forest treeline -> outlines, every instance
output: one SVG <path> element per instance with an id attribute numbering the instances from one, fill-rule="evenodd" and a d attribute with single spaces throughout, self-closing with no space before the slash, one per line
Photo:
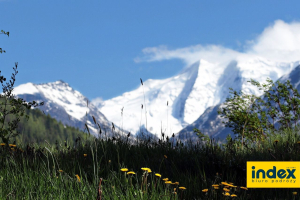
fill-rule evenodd
<path id="1" fill-rule="evenodd" d="M 41 110 L 37 109 L 25 109 L 25 114 L 29 116 L 28 120 L 24 117 L 20 117 L 20 121 L 16 130 L 20 133 L 19 135 L 10 141 L 11 143 L 15 140 L 17 144 L 29 144 L 36 143 L 40 145 L 45 143 L 45 139 L 49 144 L 53 145 L 57 142 L 61 144 L 67 141 L 68 145 L 73 146 L 75 143 L 76 138 L 81 137 L 79 138 L 84 139 L 90 136 L 85 133 L 77 128 L 65 125 L 53 118 L 49 114 L 45 115 Z M 9 122 L 16 117 L 7 114 L 4 125 L 4 129 L 8 127 L 8 122 Z M 4 99 L 1 99 L 0 101 L 3 102 Z"/>

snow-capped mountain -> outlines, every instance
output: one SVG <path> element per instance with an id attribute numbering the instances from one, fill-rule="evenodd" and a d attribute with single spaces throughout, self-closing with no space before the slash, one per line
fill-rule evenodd
<path id="1" fill-rule="evenodd" d="M 112 123 L 106 119 L 106 118 L 94 105 L 89 103 L 89 100 L 85 97 L 79 92 L 73 89 L 66 83 L 62 81 L 56 81 L 56 82 L 41 84 L 36 84 L 30 83 L 22 84 L 14 88 L 13 93 L 17 97 L 21 98 L 27 101 L 35 101 L 40 102 L 44 101 L 44 105 L 37 108 L 41 110 L 46 114 L 50 114 L 50 116 L 61 122 L 66 125 L 76 127 L 81 130 L 85 130 L 85 123 L 87 123 L 90 133 L 95 136 L 99 136 L 99 125 L 101 128 L 102 135 L 104 135 L 111 136 L 112 134 Z M 116 125 L 114 132 L 120 132 L 120 130 Z M 94 116 L 97 124 L 94 123 L 92 116 Z"/>
<path id="2" fill-rule="evenodd" d="M 99 103 L 97 99 L 88 104 L 89 100 L 79 92 L 73 89 L 66 83 L 62 81 L 57 81 L 52 83 L 38 84 L 27 83 L 15 87 L 13 94 L 27 101 L 45 101 L 45 105 L 38 108 L 60 121 L 64 124 L 80 128 L 81 130 L 85 129 L 85 122 L 93 135 L 98 135 L 99 130 L 98 125 L 93 122 L 93 115 L 101 127 L 103 134 L 106 130 L 108 136 L 112 135 L 112 121 L 115 126 L 115 132 L 122 132 L 119 128 L 129 131 L 134 135 L 144 131 L 145 127 L 151 133 L 160 137 L 161 132 L 170 137 L 174 132 L 181 139 L 194 135 L 193 128 L 197 128 L 204 133 L 216 138 L 224 139 L 231 131 L 220 122 L 224 120 L 217 113 L 218 108 L 225 102 L 226 98 L 230 95 L 229 90 L 230 87 L 237 91 L 242 91 L 247 94 L 262 95 L 263 92 L 248 82 L 251 78 L 263 84 L 269 76 L 274 82 L 279 78 L 291 79 L 299 90 L 300 86 L 297 78 L 298 76 L 296 68 L 300 62 L 282 63 L 270 61 L 261 57 L 245 55 L 241 55 L 234 60 L 227 63 L 209 62 L 203 59 L 184 69 L 176 75 L 167 79 L 157 80 L 150 79 L 145 81 L 135 90 L 127 92 L 120 96 Z"/>
<path id="3" fill-rule="evenodd" d="M 221 123 L 226 121 L 227 123 L 228 119 L 222 118 L 218 115 L 218 111 L 220 107 L 224 106 L 224 103 L 214 106 L 212 106 L 206 109 L 206 111 L 196 120 L 191 124 L 186 127 L 180 131 L 176 137 L 182 140 L 189 139 L 197 138 L 197 137 L 193 130 L 195 128 L 199 129 L 203 133 L 210 136 L 212 138 L 218 138 L 222 141 L 226 138 L 229 133 L 233 139 L 235 136 L 229 127 L 225 127 L 225 125 Z M 278 80 L 280 83 L 284 83 L 288 80 L 290 81 L 293 87 L 300 91 L 300 62 L 294 63 L 299 65 L 294 68 L 291 72 L 280 77 Z M 268 102 L 268 98 L 263 95 L 259 96 L 266 102 Z M 276 130 L 279 128 L 278 118 L 275 123 Z M 261 111 L 268 111 L 263 106 Z M 274 102 L 271 102 L 271 105 L 275 107 Z M 268 120 L 271 122 L 272 120 L 269 116 Z M 283 97 L 280 101 L 283 103 Z M 274 84 L 277 80 L 273 80 Z M 276 89 L 273 86 L 272 89 Z M 288 104 L 285 101 L 284 104 Z M 281 112 L 278 113 L 281 115 Z M 299 121 L 296 123 L 299 124 Z"/>
<path id="4" fill-rule="evenodd" d="M 237 91 L 242 91 L 247 94 L 262 95 L 263 91 L 252 85 L 248 82 L 251 78 L 261 83 L 265 83 L 268 77 L 274 81 L 285 74 L 291 72 L 300 62 L 296 62 L 286 63 L 270 61 L 262 57 L 246 55 L 241 54 L 229 63 L 209 62 L 205 60 L 201 60 L 186 68 L 176 75 L 170 78 L 159 80 L 147 80 L 135 90 L 125 93 L 120 96 L 104 101 L 99 109 L 107 118 L 108 120 L 116 122 L 118 125 L 123 124 L 123 128 L 134 133 L 139 133 L 141 125 L 147 127 L 147 130 L 158 136 L 163 132 L 170 137 L 174 133 L 178 133 L 188 125 L 193 123 L 201 116 L 203 123 L 208 117 L 209 109 L 215 110 L 214 106 L 223 103 L 229 95 L 230 87 Z M 123 118 L 119 115 L 123 107 Z M 217 128 L 212 125 L 208 130 Z M 143 109 L 140 107 L 143 103 Z M 145 111 L 148 112 L 145 117 Z M 147 115 L 147 125 L 146 122 L 146 117 Z"/>

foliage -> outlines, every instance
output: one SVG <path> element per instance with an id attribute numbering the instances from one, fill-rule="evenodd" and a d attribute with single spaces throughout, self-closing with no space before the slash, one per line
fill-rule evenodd
<path id="1" fill-rule="evenodd" d="M 56 144 L 56 141 L 67 141 L 68 147 L 73 146 L 76 139 L 84 138 L 85 133 L 81 131 L 77 128 L 65 126 L 60 122 L 53 118 L 49 115 L 44 115 L 42 111 L 38 109 L 25 110 L 25 112 L 29 117 L 29 121 L 24 118 L 20 120 L 17 130 L 22 133 L 16 137 L 17 143 L 22 143 L 26 144 L 31 143 L 36 143 L 41 146 L 46 142 L 52 145 Z"/>
<path id="2" fill-rule="evenodd" d="M 0 34 L 4 34 L 8 36 L 9 38 L 9 32 L 4 32 L 6 31 L 1 30 Z M 0 53 L 6 53 L 6 51 L 1 48 L 0 49 Z"/>
<path id="3" fill-rule="evenodd" d="M 295 125 L 300 116 L 300 109 L 298 106 L 300 105 L 299 94 L 297 90 L 291 84 L 289 80 L 284 84 L 276 81 L 277 87 L 271 79 L 267 79 L 267 84 L 260 85 L 260 83 L 251 79 L 250 83 L 260 88 L 258 90 L 264 90 L 264 94 L 268 101 L 266 103 L 261 97 L 257 97 L 254 95 L 246 95 L 240 92 L 240 96 L 236 91 L 231 92 L 234 96 L 226 99 L 225 107 L 224 107 L 217 112 L 224 118 L 228 118 L 228 122 L 223 122 L 226 127 L 233 127 L 233 133 L 238 134 L 238 138 L 242 137 L 242 144 L 244 138 L 252 141 L 265 139 L 269 134 L 273 134 L 278 131 L 288 128 L 291 128 L 293 121 Z M 282 125 L 277 130 L 275 127 L 275 121 Z M 272 123 L 267 119 L 272 118 Z M 289 95 L 291 90 L 293 96 Z M 262 111 L 262 106 L 266 111 Z M 234 89 L 230 88 L 228 89 L 232 90 Z M 261 105 L 257 104 L 261 102 Z"/>
<path id="4" fill-rule="evenodd" d="M 12 95 L 13 88 L 15 81 L 15 76 L 18 72 L 17 69 L 18 63 L 15 63 L 15 67 L 12 69 L 16 72 L 12 74 L 11 79 L 13 79 L 8 82 L 10 83 L 3 84 L 4 81 L 6 81 L 6 77 L 1 76 L 1 70 L 0 73 L 0 81 L 2 85 L 4 95 L 0 95 L 1 102 L 0 107 L 0 136 L 3 142 L 7 144 L 8 144 L 10 138 L 16 136 L 20 133 L 18 132 L 14 133 L 14 132 L 17 127 L 20 120 L 20 118 L 19 117 L 24 115 L 24 105 L 28 110 L 32 106 L 36 107 L 40 105 L 43 105 L 44 101 L 39 104 L 38 105 L 35 101 L 27 103 L 23 99 L 17 98 L 19 99 L 15 99 L 13 93 Z M 13 115 L 17 118 L 11 121 L 7 121 L 6 119 L 8 115 Z M 9 36 L 9 32 L 6 32 L 2 31 L 0 32 Z M 4 125 L 6 121 L 8 124 L 8 128 L 4 128 Z M 26 118 L 28 119 L 28 117 L 26 114 Z"/>
<path id="5" fill-rule="evenodd" d="M 208 142 L 210 140 L 209 136 L 206 135 L 202 133 L 199 129 L 195 128 L 192 130 L 194 130 L 194 134 L 195 132 L 196 134 L 199 138 L 200 139 L 203 141 Z"/>

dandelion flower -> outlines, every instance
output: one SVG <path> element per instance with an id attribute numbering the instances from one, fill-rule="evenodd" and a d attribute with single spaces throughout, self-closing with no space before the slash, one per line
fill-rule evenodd
<path id="1" fill-rule="evenodd" d="M 9 144 L 10 147 L 15 147 L 17 146 L 13 144 Z"/>
<path id="2" fill-rule="evenodd" d="M 230 193 L 226 192 L 225 194 L 223 193 L 225 196 L 230 196 Z"/>
<path id="3" fill-rule="evenodd" d="M 172 182 L 170 181 L 166 181 L 165 184 L 172 184 Z"/>
<path id="4" fill-rule="evenodd" d="M 240 187 L 241 189 L 248 190 L 246 187 Z"/>
<path id="5" fill-rule="evenodd" d="M 157 173 L 156 172 L 155 176 L 160 177 L 161 177 L 161 175 Z"/>
<path id="6" fill-rule="evenodd" d="M 165 158 L 168 158 L 166 157 L 168 156 L 164 155 Z"/>
<path id="7" fill-rule="evenodd" d="M 163 181 L 168 181 L 169 179 L 168 178 L 164 178 Z"/>
<path id="8" fill-rule="evenodd" d="M 126 173 L 130 175 L 134 174 L 136 173 L 132 171 Z"/>
<path id="9" fill-rule="evenodd" d="M 78 174 L 74 175 L 76 176 L 79 182 L 80 182 L 80 178 Z"/>
<path id="10" fill-rule="evenodd" d="M 184 187 L 179 187 L 179 189 L 183 190 L 187 189 Z"/>
<path id="11" fill-rule="evenodd" d="M 87 154 L 83 154 L 85 158 L 86 156 L 87 158 Z"/>
<path id="12" fill-rule="evenodd" d="M 226 188 L 223 188 L 224 191 L 229 192 L 230 190 Z"/>
<path id="13" fill-rule="evenodd" d="M 297 192 L 293 192 L 293 195 L 297 195 Z"/>
<path id="14" fill-rule="evenodd" d="M 237 195 L 233 194 L 232 193 L 231 197 L 237 197 Z"/>
<path id="15" fill-rule="evenodd" d="M 125 172 L 129 170 L 127 168 L 123 168 L 122 167 L 121 171 Z"/>
<path id="16" fill-rule="evenodd" d="M 3 146 L 7 145 L 5 143 L 1 143 L 0 145 Z"/>
<path id="17" fill-rule="evenodd" d="M 202 192 L 208 192 L 208 189 L 203 189 Z"/>
<path id="18" fill-rule="evenodd" d="M 174 184 L 179 185 L 179 182 L 175 182 Z"/>
<path id="19" fill-rule="evenodd" d="M 219 185 L 218 184 L 214 184 L 214 185 L 211 186 L 213 187 L 218 187 Z"/>
<path id="20" fill-rule="evenodd" d="M 63 172 L 63 170 L 59 170 L 59 172 Z"/>

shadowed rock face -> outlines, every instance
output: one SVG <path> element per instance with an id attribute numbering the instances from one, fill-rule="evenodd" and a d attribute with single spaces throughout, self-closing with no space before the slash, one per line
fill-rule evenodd
<path id="1" fill-rule="evenodd" d="M 225 125 L 221 122 L 223 121 L 227 121 L 229 120 L 222 119 L 218 114 L 218 110 L 222 104 L 218 104 L 218 105 L 207 108 L 203 114 L 193 123 L 189 125 L 178 133 L 175 137 L 181 140 L 181 141 L 185 141 L 185 140 L 190 138 L 193 140 L 197 140 L 198 136 L 194 133 L 193 129 L 196 128 L 200 130 L 203 134 L 207 135 L 211 138 L 219 139 L 219 141 L 224 141 L 229 133 L 233 139 L 235 137 L 231 130 L 231 128 L 225 127 Z"/>

